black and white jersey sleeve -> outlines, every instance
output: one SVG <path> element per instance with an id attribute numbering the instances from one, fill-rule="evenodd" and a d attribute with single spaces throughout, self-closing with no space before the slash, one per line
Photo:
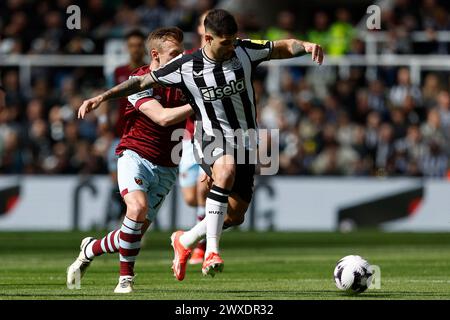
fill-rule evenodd
<path id="1" fill-rule="evenodd" d="M 266 40 L 257 40 L 243 39 L 245 40 L 237 39 L 237 47 L 241 47 L 245 52 L 249 58 L 252 63 L 257 65 L 262 62 L 270 59 L 273 48 L 273 42 Z"/>
<path id="2" fill-rule="evenodd" d="M 151 72 L 151 75 L 156 82 L 164 86 L 179 85 L 182 83 L 182 79 L 181 68 L 183 64 L 183 54 L 181 54 L 176 57 L 160 68 L 156 70 Z"/>

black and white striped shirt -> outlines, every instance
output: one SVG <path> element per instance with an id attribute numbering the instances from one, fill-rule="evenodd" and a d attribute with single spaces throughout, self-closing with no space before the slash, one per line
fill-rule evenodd
<path id="1" fill-rule="evenodd" d="M 209 59 L 202 48 L 193 53 L 180 55 L 161 68 L 151 73 L 155 81 L 162 85 L 176 86 L 182 89 L 194 109 L 197 121 L 201 121 L 203 133 L 212 137 L 216 136 L 215 132 L 219 132 L 229 145 L 236 146 L 236 130 L 244 134 L 250 129 L 257 129 L 255 99 L 252 81 L 252 74 L 258 64 L 270 58 L 273 47 L 273 43 L 269 41 L 243 40 L 237 39 L 234 52 L 230 59 L 220 62 Z M 248 142 L 244 141 L 245 148 L 249 147 Z M 194 136 L 198 137 L 197 131 Z"/>

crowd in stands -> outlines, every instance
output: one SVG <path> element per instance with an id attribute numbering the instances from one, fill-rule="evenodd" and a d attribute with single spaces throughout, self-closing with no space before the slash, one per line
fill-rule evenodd
<path id="1" fill-rule="evenodd" d="M 291 67 L 283 69 L 279 93 L 269 92 L 266 87 L 267 70 L 262 66 L 254 81 L 260 128 L 280 129 L 280 174 L 300 175 L 406 176 L 446 177 L 449 171 L 450 143 L 450 73 L 446 71 L 422 72 L 420 84 L 412 84 L 410 70 L 406 67 L 378 68 L 376 79 L 366 79 L 366 68 L 352 67 L 347 77 L 340 76 L 332 67 L 310 68 Z M 33 68 L 32 88 L 26 92 L 22 91 L 20 74 L 17 68 L 1 67 L 1 82 L 6 92 L 6 107 L 0 109 L 0 174 L 101 174 L 107 172 L 106 158 L 109 146 L 114 137 L 110 126 L 103 125 L 100 114 L 91 114 L 83 121 L 76 120 L 76 113 L 84 98 L 103 90 L 106 82 L 101 68 Z M 0 54 L 95 54 L 104 54 L 104 43 L 111 38 L 123 38 L 129 30 L 138 27 L 145 32 L 160 26 L 177 25 L 185 31 L 192 32 L 201 13 L 218 3 L 211 0 L 187 1 L 169 0 L 111 1 L 93 0 L 76 2 L 83 10 L 81 29 L 77 32 L 69 32 L 65 25 L 66 8 L 75 2 L 68 0 L 44 1 L 8 0 L 0 2 Z M 299 29 L 296 15 L 291 11 L 279 11 L 276 25 L 265 27 L 253 16 L 237 15 L 241 30 L 241 36 L 271 40 L 293 37 L 304 39 L 321 44 L 328 55 L 365 54 L 365 44 L 358 36 L 357 24 L 362 16 L 353 17 L 351 11 L 341 8 L 334 11 L 317 10 L 312 16 L 308 28 Z M 388 40 L 381 45 L 379 53 L 404 54 L 449 54 L 449 43 L 435 41 L 436 31 L 450 31 L 449 5 L 444 1 L 432 0 L 395 0 L 391 9 L 382 10 L 382 27 L 388 34 Z M 426 30 L 431 42 L 416 44 L 408 35 L 415 30 Z"/>
<path id="2" fill-rule="evenodd" d="M 196 25 L 199 15 L 215 5 L 215 0 L 132 0 L 128 1 L 110 0 L 81 0 L 77 1 L 69 0 L 9 0 L 0 2 L 0 53 L 64 54 L 103 54 L 105 40 L 113 38 L 123 38 L 130 29 L 138 28 L 146 32 L 162 26 L 178 26 L 184 31 L 192 31 Z M 69 29 L 66 25 L 68 17 L 75 11 L 67 10 L 72 5 L 77 5 L 80 10 L 80 29 Z"/>

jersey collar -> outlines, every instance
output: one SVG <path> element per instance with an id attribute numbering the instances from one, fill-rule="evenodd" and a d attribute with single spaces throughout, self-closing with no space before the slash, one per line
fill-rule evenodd
<path id="1" fill-rule="evenodd" d="M 204 58 L 209 62 L 213 64 L 222 64 L 233 59 L 235 56 L 236 58 L 236 53 L 234 50 L 232 55 L 230 59 L 224 60 L 215 60 L 207 56 L 206 52 L 205 52 L 204 48 L 202 48 L 200 49 Z"/>

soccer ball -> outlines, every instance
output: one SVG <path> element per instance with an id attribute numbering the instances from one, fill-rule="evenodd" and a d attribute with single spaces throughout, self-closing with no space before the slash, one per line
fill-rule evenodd
<path id="1" fill-rule="evenodd" d="M 336 286 L 341 290 L 345 291 L 349 293 L 359 293 L 363 292 L 370 286 L 372 279 L 373 271 L 371 266 L 368 261 L 357 255 L 349 255 L 339 260 L 335 268 L 334 273 L 334 277 Z"/>

